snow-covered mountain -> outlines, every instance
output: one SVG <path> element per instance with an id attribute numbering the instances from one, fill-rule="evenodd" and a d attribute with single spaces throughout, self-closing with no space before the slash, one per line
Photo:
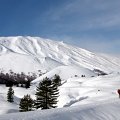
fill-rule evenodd
<path id="1" fill-rule="evenodd" d="M 19 37 L 0 37 L 0 68 L 2 68 L 6 70 L 8 70 L 12 69 L 12 70 L 17 72 L 21 71 L 26 72 L 41 70 L 45 70 L 49 71 L 59 66 L 74 66 L 87 68 L 91 70 L 95 69 L 99 69 L 105 72 L 110 72 L 115 71 L 120 69 L 120 61 L 118 58 L 112 57 L 107 57 L 93 53 L 88 51 L 74 46 L 68 45 L 62 42 L 54 41 L 48 39 L 44 39 L 39 37 L 32 37 L 26 36 L 28 37 L 17 36 Z"/>
<path id="2" fill-rule="evenodd" d="M 11 69 L 15 72 L 26 72 L 41 70 L 46 71 L 46 73 L 36 79 L 32 81 L 32 86 L 28 89 L 23 88 L 14 86 L 13 88 L 15 92 L 14 97 L 14 103 L 8 103 L 6 100 L 6 96 L 8 89 L 4 85 L 0 85 L 0 103 L 1 107 L 0 111 L 0 120 L 33 120 L 41 119 L 48 120 L 63 120 L 108 120 L 108 119 L 115 120 L 119 120 L 120 118 L 119 109 L 120 111 L 120 106 L 118 96 L 116 92 L 120 85 L 120 61 L 119 57 L 116 57 L 103 54 L 99 54 L 93 53 L 88 51 L 74 46 L 68 45 L 62 42 L 54 41 L 48 39 L 44 39 L 39 37 L 25 37 L 20 36 L 16 37 L 0 37 L 0 68 L 6 71 Z M 62 79 L 62 84 L 59 88 L 59 96 L 58 100 L 57 109 L 47 110 L 42 111 L 40 110 L 33 112 L 21 113 L 14 113 L 19 112 L 19 102 L 22 97 L 27 94 L 30 94 L 33 99 L 35 99 L 35 94 L 36 86 L 42 79 L 46 77 L 52 78 L 55 74 L 59 74 Z M 108 73 L 104 76 L 97 76 L 98 72 Z M 13 113 L 15 114 L 10 114 L 6 115 L 7 113 Z M 85 75 L 85 77 L 81 77 L 81 75 Z M 6 114 L 2 116 L 1 114 Z"/>

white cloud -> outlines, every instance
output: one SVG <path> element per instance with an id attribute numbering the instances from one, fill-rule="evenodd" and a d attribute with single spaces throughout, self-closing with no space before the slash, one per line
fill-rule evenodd
<path id="1" fill-rule="evenodd" d="M 51 32 L 53 29 L 53 34 L 54 32 L 56 36 L 52 37 L 55 39 L 62 40 L 68 43 L 73 44 L 86 49 L 93 51 L 100 52 L 115 53 L 119 53 L 120 49 L 120 39 L 113 34 L 114 38 L 113 36 L 110 40 L 110 35 L 105 35 L 105 32 L 112 31 L 119 29 L 120 29 L 120 1 L 118 0 L 68 0 L 71 2 L 67 2 L 61 5 L 56 8 L 50 10 L 45 13 L 43 19 L 47 21 L 48 20 L 50 25 L 51 22 Z M 93 34 L 98 34 L 96 35 Z M 77 37 L 74 36 L 79 36 Z"/>
<path id="2" fill-rule="evenodd" d="M 78 29 L 84 30 L 89 29 L 93 29 L 106 28 L 120 26 L 120 6 L 120 1 L 118 0 L 113 1 L 113 0 L 106 1 L 106 0 L 77 0 L 73 1 L 68 2 L 70 3 L 62 4 L 64 5 L 57 7 L 59 8 L 52 9 L 49 11 L 48 11 L 46 15 L 48 16 L 51 21 L 60 21 L 60 22 L 61 27 L 63 22 L 61 22 L 62 20 L 66 20 L 68 17 L 69 19 L 68 23 L 65 24 L 66 28 L 73 24 L 75 28 Z M 73 19 L 74 21 L 70 20 Z"/>

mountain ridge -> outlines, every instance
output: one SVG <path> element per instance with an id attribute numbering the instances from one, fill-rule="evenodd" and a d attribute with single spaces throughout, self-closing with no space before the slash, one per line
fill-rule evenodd
<path id="1" fill-rule="evenodd" d="M 25 68 L 24 72 L 28 71 L 27 72 L 31 69 L 27 66 L 34 66 L 36 66 L 31 68 L 32 70 L 36 71 L 38 69 L 44 69 L 48 71 L 49 71 L 54 68 L 63 65 L 67 66 L 66 65 L 70 66 L 73 65 L 81 67 L 81 66 L 91 70 L 98 69 L 99 69 L 106 72 L 118 71 L 120 68 L 119 64 L 118 63 L 120 63 L 119 59 L 115 58 L 116 60 L 113 62 L 110 60 L 114 58 L 115 57 L 109 58 L 111 57 L 107 57 L 107 58 L 101 55 L 98 55 L 96 54 L 81 48 L 70 45 L 67 44 L 59 41 L 54 41 L 49 39 L 45 39 L 38 37 L 32 37 L 28 36 L 24 37 L 22 36 L 19 36 L 15 37 L 0 37 L 0 56 L 1 54 L 0 62 L 5 65 L 10 69 L 12 69 L 16 70 L 14 71 L 22 71 L 22 69 L 20 68 L 15 69 L 15 67 L 13 64 L 13 68 L 12 68 L 12 64 L 11 66 L 9 66 L 10 60 L 17 66 L 19 63 L 19 61 L 21 66 L 21 60 L 23 64 L 23 66 L 26 65 L 26 70 Z M 2 65 L 0 65 L 1 69 L 5 67 Z M 2 57 L 4 58 L 4 63 L 2 58 Z M 117 60 L 117 63 L 114 63 L 116 62 Z M 27 61 L 28 58 L 28 63 Z M 50 60 L 50 65 L 49 63 Z M 7 56 L 8 54 L 8 58 Z M 24 60 L 25 58 L 25 62 Z"/>

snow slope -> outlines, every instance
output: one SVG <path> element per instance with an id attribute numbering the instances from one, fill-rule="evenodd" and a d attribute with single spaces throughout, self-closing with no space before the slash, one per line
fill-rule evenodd
<path id="1" fill-rule="evenodd" d="M 62 65 L 69 65 L 73 66 L 74 65 L 80 67 L 82 67 L 81 66 L 89 69 L 92 70 L 96 68 L 102 70 L 106 72 L 117 71 L 120 69 L 119 59 L 116 58 L 115 62 L 110 60 L 115 58 L 113 57 L 110 59 L 105 57 L 88 51 L 74 46 L 68 45 L 62 42 L 53 41 L 48 39 L 44 39 L 39 37 L 31 37 L 27 36 L 27 37 L 18 36 L 16 37 L 0 37 L 0 68 L 5 68 L 3 69 L 7 70 L 11 69 L 17 72 L 21 71 L 25 72 L 36 71 L 40 69 L 44 69 L 48 71 L 49 71 L 52 69 Z"/>
<path id="2" fill-rule="evenodd" d="M 34 84 L 36 83 L 36 84 L 42 80 L 44 79 L 42 78 L 49 77 L 47 78 L 52 78 L 55 74 L 59 75 L 61 77 L 62 81 L 65 81 L 70 78 L 74 78 L 76 76 L 77 77 L 81 77 L 81 75 L 85 75 L 87 77 L 96 76 L 96 75 L 93 71 L 86 68 L 74 66 L 59 66 L 61 67 L 57 67 L 53 69 L 45 74 L 31 82 Z"/>
<path id="3" fill-rule="evenodd" d="M 34 97 L 35 91 L 34 90 L 35 86 L 33 87 L 32 85 L 30 89 L 27 89 L 19 87 L 14 87 L 16 86 L 13 87 L 14 93 L 14 102 L 12 103 L 7 102 L 7 97 L 8 87 L 7 87 L 4 85 L 0 85 L 0 115 L 4 114 L 13 113 L 19 112 L 19 107 L 20 99 L 25 95 L 30 94 L 33 99 L 35 99 L 35 95 Z"/>
<path id="4" fill-rule="evenodd" d="M 0 116 L 0 120 L 120 120 L 120 113 L 119 115 L 120 107 L 120 103 L 117 99 L 117 101 L 109 103 L 106 102 L 106 103 L 99 105 L 92 105 L 72 107 L 59 109 L 55 109 L 39 111 L 23 113 L 12 114 L 4 115 Z"/>
<path id="5" fill-rule="evenodd" d="M 1 110 L 0 111 L 0 115 L 3 114 L 14 112 L 17 112 L 18 111 L 18 107 L 16 102 L 12 104 L 7 102 L 7 97 L 6 99 L 7 94 L 8 88 L 7 88 L 2 85 L 0 87 L 0 104 Z M 19 102 L 16 96 L 15 99 L 18 103 Z"/>
<path id="6" fill-rule="evenodd" d="M 102 54 L 96 54 L 83 49 L 60 42 L 50 40 L 37 37 L 32 37 L 26 36 L 28 37 L 17 36 L 19 37 L 0 37 L 0 67 L 7 71 L 11 69 L 15 72 L 28 72 L 32 71 L 43 70 L 47 71 L 47 73 L 38 78 L 33 81 L 30 89 L 28 89 L 17 87 L 13 87 L 15 94 L 15 103 L 8 103 L 6 100 L 6 96 L 8 88 L 7 89 L 4 85 L 0 85 L 0 103 L 1 107 L 0 112 L 0 120 L 35 120 L 39 119 L 44 120 L 87 120 L 120 120 L 119 110 L 120 112 L 120 105 L 117 93 L 117 89 L 119 89 L 120 81 L 120 62 L 119 58 Z M 39 110 L 34 112 L 22 113 L 18 113 L 12 114 L 15 112 L 19 112 L 19 102 L 22 97 L 27 94 L 31 95 L 34 100 L 35 98 L 35 92 L 37 84 L 46 77 L 52 78 L 55 74 L 59 74 L 62 79 L 62 84 L 59 88 L 60 95 L 58 99 L 58 109 L 46 110 L 43 111 Z M 109 74 L 105 76 L 99 76 L 92 70 L 97 69 L 107 73 Z M 85 77 L 81 77 L 81 75 L 85 75 Z"/>
<path id="7" fill-rule="evenodd" d="M 57 105 L 59 108 L 66 107 L 90 105 L 100 105 L 109 101 L 113 103 L 117 100 L 118 100 L 117 89 L 119 88 L 120 82 L 120 74 L 118 73 L 114 74 L 112 74 L 104 76 L 86 77 L 85 78 L 79 77 L 75 77 L 67 79 L 59 89 L 60 95 L 58 99 L 58 103 Z M 10 112 L 7 111 L 14 112 L 18 112 L 19 101 L 24 95 L 29 94 L 31 95 L 34 100 L 35 98 L 35 96 L 36 84 L 33 84 L 30 89 L 28 89 L 17 87 L 13 87 L 13 88 L 15 92 L 15 102 L 12 104 L 11 104 L 6 101 L 6 97 L 7 91 L 6 87 L 1 85 L 0 88 L 1 89 L 0 94 L 0 104 L 2 104 L 0 111 L 0 114 L 5 114 Z"/>

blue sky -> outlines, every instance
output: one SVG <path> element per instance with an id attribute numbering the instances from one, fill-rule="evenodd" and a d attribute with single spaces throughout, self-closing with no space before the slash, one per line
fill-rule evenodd
<path id="1" fill-rule="evenodd" d="M 120 0 L 0 0 L 0 36 L 38 36 L 52 39 L 65 41 L 66 43 L 73 44 L 91 51 L 97 52 L 101 52 L 113 54 L 120 54 Z"/>

